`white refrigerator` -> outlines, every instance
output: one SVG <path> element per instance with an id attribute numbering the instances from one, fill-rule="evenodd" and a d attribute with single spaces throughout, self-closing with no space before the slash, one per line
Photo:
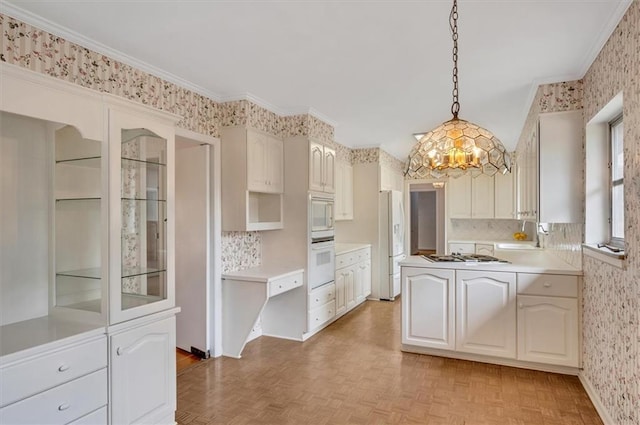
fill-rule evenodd
<path id="1" fill-rule="evenodd" d="M 381 191 L 379 197 L 379 235 L 380 241 L 379 245 L 380 263 L 380 299 L 392 300 L 400 294 L 400 269 L 399 262 L 405 258 L 404 247 L 404 213 L 402 192 L 398 191 Z"/>

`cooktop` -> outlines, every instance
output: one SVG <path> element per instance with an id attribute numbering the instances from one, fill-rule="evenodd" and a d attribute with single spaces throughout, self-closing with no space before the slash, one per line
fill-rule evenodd
<path id="1" fill-rule="evenodd" d="M 452 253 L 448 255 L 442 255 L 432 254 L 427 256 L 423 255 L 422 257 L 429 261 L 434 262 L 454 262 L 477 263 L 509 263 L 508 261 L 497 258 L 492 256 L 480 254 L 470 254 Z"/>

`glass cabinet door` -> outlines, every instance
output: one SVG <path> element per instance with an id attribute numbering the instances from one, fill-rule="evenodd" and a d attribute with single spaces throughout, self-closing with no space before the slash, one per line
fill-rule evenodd
<path id="1" fill-rule="evenodd" d="M 134 114 L 109 110 L 109 127 L 111 174 L 111 238 L 110 315 L 109 322 L 113 324 L 173 307 L 175 302 L 173 279 L 173 261 L 174 228 L 172 218 L 174 128 Z"/>
<path id="2" fill-rule="evenodd" d="M 122 269 L 121 282 L 121 308 L 124 310 L 167 299 L 166 218 L 167 199 L 166 192 L 167 140 L 144 128 L 122 130 L 121 161 L 121 265 Z"/>

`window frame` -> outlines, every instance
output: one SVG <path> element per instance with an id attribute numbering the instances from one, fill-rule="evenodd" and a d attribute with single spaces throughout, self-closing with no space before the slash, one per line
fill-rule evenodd
<path id="1" fill-rule="evenodd" d="M 608 123 L 609 131 L 609 144 L 608 148 L 609 158 L 608 162 L 609 172 L 609 221 L 608 225 L 609 237 L 609 244 L 616 247 L 624 248 L 624 224 L 623 222 L 623 238 L 613 236 L 614 232 L 613 225 L 614 227 L 614 204 L 613 195 L 614 187 L 621 186 L 624 194 L 624 171 L 621 178 L 614 180 L 613 171 L 614 173 L 614 144 L 618 141 L 615 137 L 615 128 L 620 125 L 624 125 L 623 114 L 621 113 Z M 624 196 L 623 197 L 623 205 L 619 206 L 622 211 L 624 223 Z M 624 150 L 624 137 L 623 135 L 624 129 L 623 127 L 621 144 Z M 624 155 L 623 153 L 622 168 L 624 170 Z"/>

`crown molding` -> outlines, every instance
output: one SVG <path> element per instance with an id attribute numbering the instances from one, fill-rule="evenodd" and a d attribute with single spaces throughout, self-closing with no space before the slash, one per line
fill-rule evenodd
<path id="1" fill-rule="evenodd" d="M 125 54 L 67 28 L 43 18 L 31 12 L 21 8 L 13 4 L 2 1 L 1 6 L 0 13 L 4 14 L 69 41 L 88 49 L 109 57 L 115 60 L 131 66 L 204 96 L 216 102 L 220 102 L 220 95 L 190 82 L 189 81 Z"/>
<path id="2" fill-rule="evenodd" d="M 310 115 L 335 128 L 337 127 L 337 122 L 311 107 L 289 108 L 281 108 L 261 98 L 250 93 L 241 93 L 243 94 L 228 95 L 222 96 L 220 101 L 223 102 L 242 101 L 242 100 L 251 102 L 276 114 L 282 117 L 300 115 Z"/>
<path id="3" fill-rule="evenodd" d="M 620 0 L 616 9 L 607 22 L 602 26 L 594 44 L 593 44 L 591 49 L 585 54 L 579 69 L 579 76 L 577 79 L 583 78 L 593 63 L 623 17 L 629 7 L 633 2 L 633 0 Z"/>

